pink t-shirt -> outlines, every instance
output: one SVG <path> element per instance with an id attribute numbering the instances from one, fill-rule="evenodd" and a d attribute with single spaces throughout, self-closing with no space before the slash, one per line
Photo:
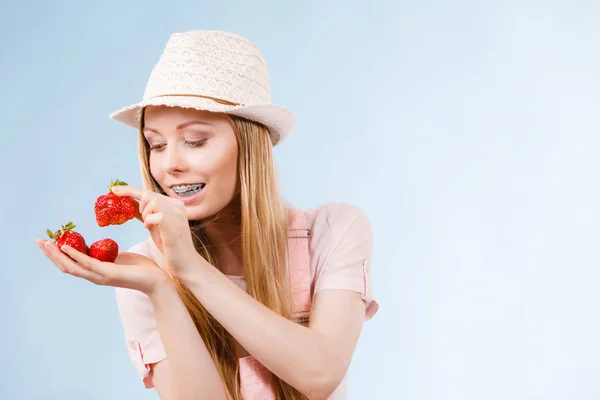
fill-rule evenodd
<path id="1" fill-rule="evenodd" d="M 379 309 L 373 295 L 370 272 L 372 241 L 372 232 L 369 220 L 360 208 L 344 203 L 330 203 L 319 207 L 305 210 L 308 227 L 312 232 L 309 246 L 312 283 L 311 288 L 313 298 L 320 291 L 330 289 L 344 289 L 359 292 L 367 305 L 365 319 L 370 319 Z M 160 338 L 152 304 L 146 295 L 138 291 L 116 287 L 116 296 L 130 358 L 147 388 L 154 387 L 148 375 L 150 371 L 150 365 L 166 358 L 166 353 Z M 127 251 L 145 255 L 161 266 L 162 260 L 158 249 L 150 238 L 133 246 Z M 329 400 L 339 400 L 347 398 L 345 378 Z M 229 276 L 241 289 L 246 290 L 244 277 Z"/>

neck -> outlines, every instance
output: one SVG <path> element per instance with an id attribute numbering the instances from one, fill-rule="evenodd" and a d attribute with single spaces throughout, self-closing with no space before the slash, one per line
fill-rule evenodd
<path id="1" fill-rule="evenodd" d="M 239 199 L 235 199 L 225 208 L 217 213 L 217 214 L 202 221 L 203 229 L 208 238 L 217 258 L 219 270 L 224 274 L 240 276 L 244 274 L 242 254 L 241 225 L 241 205 Z"/>

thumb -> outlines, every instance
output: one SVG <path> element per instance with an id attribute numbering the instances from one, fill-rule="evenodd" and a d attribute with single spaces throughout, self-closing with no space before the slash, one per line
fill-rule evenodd
<path id="1" fill-rule="evenodd" d="M 144 221 L 141 213 L 140 212 L 140 205 L 138 201 L 134 199 L 131 199 L 134 204 L 134 217 L 143 223 Z"/>

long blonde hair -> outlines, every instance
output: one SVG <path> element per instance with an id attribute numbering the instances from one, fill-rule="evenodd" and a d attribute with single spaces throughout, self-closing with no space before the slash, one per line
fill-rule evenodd
<path id="1" fill-rule="evenodd" d="M 288 319 L 293 319 L 291 292 L 287 258 L 288 219 L 287 208 L 278 187 L 271 142 L 267 129 L 263 125 L 240 117 L 224 114 L 235 132 L 238 144 L 238 168 L 240 196 L 242 258 L 249 295 L 278 314 Z M 228 400 L 241 400 L 239 385 L 239 364 L 235 349 L 235 339 L 203 306 L 184 284 L 174 278 L 178 292 L 190 314 L 198 331 L 210 354 L 224 384 Z M 143 135 L 143 112 L 139 136 L 139 153 L 143 183 L 146 189 L 165 194 L 150 173 L 149 158 L 149 147 Z M 196 250 L 211 264 L 216 265 L 215 251 L 202 227 L 202 222 L 189 221 Z M 271 384 L 277 400 L 303 400 L 305 396 L 275 375 L 271 374 Z"/>

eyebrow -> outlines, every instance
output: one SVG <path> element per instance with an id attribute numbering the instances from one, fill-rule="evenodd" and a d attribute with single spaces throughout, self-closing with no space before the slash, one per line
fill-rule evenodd
<path id="1" fill-rule="evenodd" d="M 186 127 L 197 124 L 209 126 L 214 126 L 212 123 L 204 121 L 199 120 L 195 120 L 193 121 L 189 121 L 181 124 L 176 127 L 176 130 L 180 130 Z M 148 127 L 144 127 L 144 131 L 148 130 L 156 133 L 160 134 L 160 132 L 152 128 Z"/>

